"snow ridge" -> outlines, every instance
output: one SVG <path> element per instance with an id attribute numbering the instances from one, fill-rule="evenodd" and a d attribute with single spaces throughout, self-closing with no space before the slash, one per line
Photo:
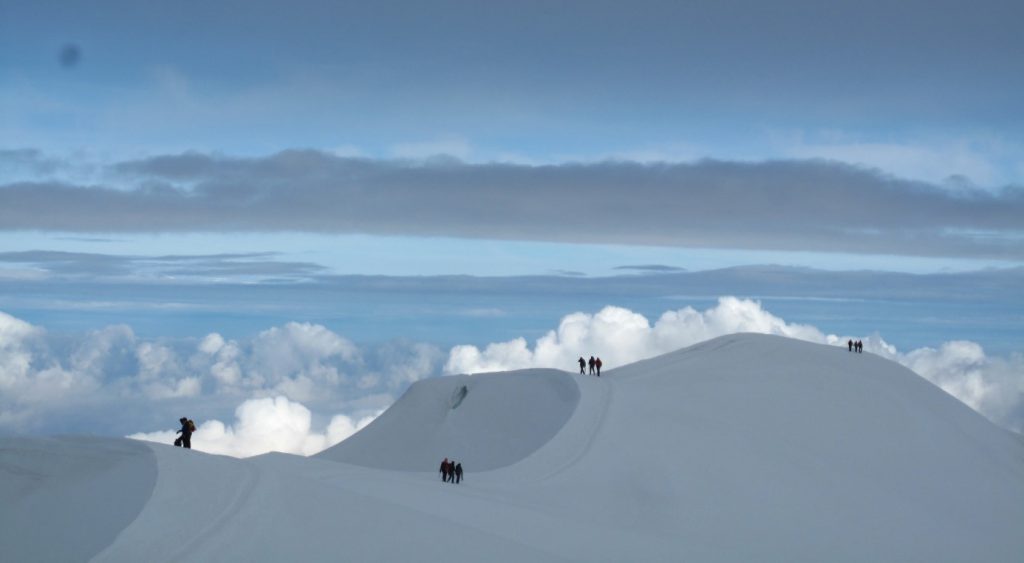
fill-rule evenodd
<path id="1" fill-rule="evenodd" d="M 1017 562 L 1024 551 L 1024 443 L 905 368 L 876 356 L 773 336 L 737 334 L 604 372 L 600 378 L 546 370 L 438 378 L 417 383 L 379 419 L 345 442 L 311 459 L 277 453 L 241 460 L 157 445 L 94 438 L 84 449 L 77 440 L 39 438 L 0 438 L 0 545 L 19 560 L 106 561 L 408 561 L 434 559 L 449 561 L 958 561 Z M 436 467 L 445 455 L 462 461 L 467 472 L 461 485 L 442 484 Z M 93 503 L 87 513 L 102 521 L 53 520 L 73 502 Z M 99 455 L 108 458 L 85 478 L 75 477 L 78 465 Z M 12 533 L 8 526 L 56 533 Z"/>

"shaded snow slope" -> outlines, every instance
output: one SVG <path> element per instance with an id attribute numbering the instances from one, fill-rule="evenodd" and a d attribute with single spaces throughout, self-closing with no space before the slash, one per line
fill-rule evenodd
<path id="1" fill-rule="evenodd" d="M 479 472 L 512 464 L 531 454 L 557 434 L 572 415 L 580 399 L 579 388 L 568 373 L 547 369 L 531 369 L 502 374 L 466 375 L 431 379 L 415 383 L 392 407 L 355 435 L 318 455 L 320 458 L 385 469 L 420 471 L 438 465 L 445 456 L 455 459 Z"/>
<path id="2" fill-rule="evenodd" d="M 903 367 L 871 355 L 764 335 L 732 335 L 593 377 L 538 370 L 496 375 L 444 378 L 419 383 L 375 423 L 317 459 L 274 454 L 241 460 L 150 444 L 151 460 L 135 469 L 157 468 L 155 487 L 126 490 L 105 477 L 90 478 L 97 507 L 145 505 L 115 538 L 108 530 L 98 536 L 109 544 L 93 558 L 94 546 L 67 561 L 460 561 L 962 561 L 1019 562 L 1024 549 L 1024 443 Z M 0 459 L 0 483 L 38 473 L 49 475 L 36 489 L 56 491 L 40 499 L 21 526 L 53 530 L 47 517 L 65 509 L 62 487 L 73 486 L 70 468 L 107 446 L 82 449 L 60 440 L 26 439 L 16 447 L 48 452 L 30 457 L 6 455 Z M 460 485 L 441 484 L 435 468 L 443 450 L 467 462 L 467 481 Z M 49 554 L 38 535 L 3 537 L 23 554 Z M 60 523 L 50 538 L 81 537 L 89 528 L 74 519 Z M 3 504 L 4 522 L 23 518 Z M 97 472 L 116 476 L 120 462 Z M 1 451 L 11 451 L 12 439 L 0 439 Z"/>
<path id="3" fill-rule="evenodd" d="M 48 438 L 0 438 L 0 560 L 12 562 L 73 561 L 87 560 L 111 544 L 119 532 L 133 521 L 147 503 L 157 481 L 157 464 L 152 449 L 143 443 L 131 440 L 79 436 Z"/>

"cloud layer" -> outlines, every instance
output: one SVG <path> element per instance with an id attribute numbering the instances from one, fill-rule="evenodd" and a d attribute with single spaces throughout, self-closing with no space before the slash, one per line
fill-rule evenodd
<path id="1" fill-rule="evenodd" d="M 280 261 L 278 253 L 267 252 L 228 254 L 140 256 L 74 252 L 33 250 L 29 251 L 0 252 L 0 263 L 20 265 L 29 265 L 33 268 L 66 278 L 88 278 L 92 280 L 119 277 L 131 277 L 135 278 L 156 277 L 166 279 L 213 278 L 300 279 L 326 272 L 326 267 L 306 262 Z"/>
<path id="2" fill-rule="evenodd" d="M 115 325 L 76 336 L 50 335 L 45 329 L 0 312 L 0 432 L 127 433 L 152 425 L 166 426 L 185 414 L 203 425 L 203 435 L 217 444 L 218 452 L 250 452 L 272 443 L 283 451 L 307 452 L 334 440 L 389 405 L 412 382 L 438 373 L 444 356 L 438 347 L 420 343 L 390 342 L 362 347 L 318 324 L 292 322 L 265 330 L 249 340 L 237 341 L 213 332 L 200 339 L 146 339 L 138 337 L 129 326 Z M 260 426 L 251 410 L 272 411 L 273 417 L 290 420 L 272 428 L 274 435 L 286 431 L 287 435 L 255 440 Z M 240 404 L 235 426 L 207 426 L 209 421 L 225 415 Z M 327 430 L 314 436 L 311 423 L 328 413 L 336 413 Z M 246 402 L 273 398 L 273 405 Z M 313 419 L 305 404 L 317 409 Z"/>
<path id="3" fill-rule="evenodd" d="M 774 334 L 823 344 L 842 345 L 850 338 L 864 340 L 865 350 L 901 363 L 1002 426 L 1018 431 L 1024 430 L 1024 357 L 1017 353 L 1009 358 L 989 358 L 978 343 L 963 341 L 946 342 L 937 349 L 924 347 L 903 354 L 877 334 L 864 336 L 824 334 L 814 326 L 789 323 L 763 309 L 759 302 L 723 296 L 716 306 L 701 312 L 689 307 L 664 313 L 653 324 L 644 316 L 620 307 L 606 307 L 595 314 L 575 313 L 565 316 L 556 328 L 538 339 L 531 348 L 524 338 L 489 344 L 482 349 L 468 344 L 452 347 L 444 368 L 446 373 L 477 373 L 539 367 L 575 370 L 575 358 L 595 355 L 601 357 L 606 369 L 659 355 L 719 336 L 739 332 Z"/>
<path id="4" fill-rule="evenodd" d="M 203 452 L 241 457 L 248 457 L 274 451 L 306 456 L 315 454 L 338 443 L 370 423 L 377 415 L 370 415 L 357 419 L 342 415 L 335 415 L 321 433 L 312 429 L 312 412 L 300 403 L 288 400 L 284 395 L 272 398 L 252 399 L 240 404 L 235 412 L 235 421 L 233 425 L 227 425 L 217 419 L 201 422 L 193 436 L 193 448 Z M 171 444 L 177 436 L 176 431 L 160 431 L 156 432 L 131 434 L 128 438 Z"/>
<path id="5" fill-rule="evenodd" d="M 729 333 L 756 332 L 781 335 L 825 344 L 842 345 L 849 336 L 822 333 L 817 327 L 786 322 L 751 300 L 723 296 L 715 306 L 701 312 L 690 307 L 665 312 L 653 323 L 639 313 L 610 305 L 593 314 L 578 312 L 564 316 L 557 327 L 530 344 L 523 337 L 484 346 L 461 345 L 452 347 L 446 357 L 436 345 L 400 341 L 361 346 L 318 324 L 291 322 L 265 330 L 247 340 L 234 340 L 213 332 L 199 339 L 159 340 L 139 338 L 129 326 L 115 325 L 76 336 L 57 335 L 7 314 L 0 313 L 0 432 L 121 434 L 166 443 L 174 441 L 174 420 L 187 415 L 199 424 L 194 447 L 208 452 L 242 456 L 278 451 L 308 455 L 335 444 L 368 423 L 414 381 L 447 373 L 474 373 L 534 367 L 548 367 L 576 371 L 575 358 L 599 355 L 608 369 Z M 857 336 L 869 351 L 900 362 L 1000 425 L 1018 431 L 1024 430 L 1024 356 L 1018 353 L 1005 357 L 992 357 L 976 342 L 955 341 L 902 353 L 877 334 Z"/>
<path id="6" fill-rule="evenodd" d="M 505 164 L 466 164 L 455 160 L 397 161 L 344 158 L 317 151 L 288 151 L 261 158 L 233 158 L 192 153 L 124 162 L 110 166 L 113 182 L 106 185 L 76 185 L 58 182 L 20 182 L 0 186 L 0 226 L 7 230 L 30 229 L 88 232 L 287 231 L 412 235 L 697 247 L 812 251 L 1010 259 L 1024 259 L 1020 238 L 1024 233 L 1024 189 L 1013 186 L 994 192 L 964 188 L 952 190 L 930 184 L 897 179 L 872 170 L 817 159 L 752 163 L 706 161 L 684 164 L 615 162 L 537 166 Z"/>

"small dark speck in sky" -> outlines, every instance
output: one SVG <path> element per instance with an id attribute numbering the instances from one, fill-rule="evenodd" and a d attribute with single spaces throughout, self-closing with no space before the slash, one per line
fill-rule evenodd
<path id="1" fill-rule="evenodd" d="M 72 68 L 78 65 L 81 59 L 81 50 L 77 45 L 71 44 L 66 44 L 61 49 L 59 55 L 59 61 L 62 67 L 67 68 Z"/>

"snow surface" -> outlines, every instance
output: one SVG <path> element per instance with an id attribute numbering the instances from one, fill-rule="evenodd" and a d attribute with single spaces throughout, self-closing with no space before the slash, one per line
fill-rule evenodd
<path id="1" fill-rule="evenodd" d="M 743 334 L 719 338 L 663 356 L 604 372 L 601 378 L 544 370 L 432 379 L 415 384 L 390 410 L 352 438 L 311 459 L 276 453 L 242 460 L 127 440 L 92 438 L 0 438 L 0 547 L 5 561 L 568 561 L 1021 561 L 1024 557 L 1024 442 L 903 367 L 875 356 L 772 336 Z M 467 473 L 463 485 L 442 484 L 436 467 L 445 455 L 462 461 Z"/>
<path id="2" fill-rule="evenodd" d="M 363 430 L 316 456 L 320 458 L 383 469 L 415 471 L 440 465 L 441 457 L 452 457 L 476 471 L 489 470 L 509 465 L 526 457 L 552 439 L 573 415 L 582 394 L 572 375 L 561 371 L 546 369 L 531 369 L 500 374 L 464 375 L 418 381 L 398 401 Z"/>

